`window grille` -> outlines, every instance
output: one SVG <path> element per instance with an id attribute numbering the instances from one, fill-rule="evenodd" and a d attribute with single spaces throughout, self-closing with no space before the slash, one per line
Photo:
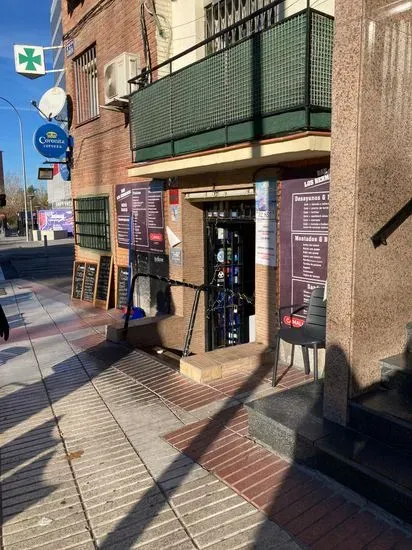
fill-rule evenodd
<path id="1" fill-rule="evenodd" d="M 98 86 L 96 51 L 96 47 L 94 44 L 74 60 L 74 65 L 76 92 L 77 122 L 79 124 L 95 118 L 99 115 Z"/>
<path id="2" fill-rule="evenodd" d="M 109 201 L 108 197 L 90 197 L 86 198 L 80 198 L 74 199 L 75 243 L 83 248 L 90 248 L 98 250 L 110 250 L 110 233 L 109 210 Z"/>
<path id="3" fill-rule="evenodd" d="M 206 39 L 227 28 L 258 10 L 270 4 L 274 0 L 214 0 L 205 7 L 205 19 L 206 23 L 205 36 Z M 255 18 L 248 21 L 216 39 L 207 45 L 207 55 L 225 48 L 238 41 L 256 32 L 260 31 L 269 27 L 281 20 L 283 16 L 283 3 L 269 9 Z"/>

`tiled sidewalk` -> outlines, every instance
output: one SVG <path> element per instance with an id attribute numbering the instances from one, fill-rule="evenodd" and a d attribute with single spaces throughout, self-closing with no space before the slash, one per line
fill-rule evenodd
<path id="1" fill-rule="evenodd" d="M 271 453 L 248 438 L 246 414 L 242 405 L 244 401 L 272 392 L 266 369 L 227 378 L 209 385 L 197 385 L 146 354 L 104 342 L 104 326 L 112 318 L 104 312 L 72 305 L 65 295 L 37 284 L 14 281 L 2 283 L 8 294 L 0 299 L 12 324 L 12 338 L 0 347 L 0 406 L 3 545 L 5 550 L 125 549 L 138 547 L 146 550 L 204 548 L 215 550 L 246 548 L 267 548 L 291 550 L 299 548 L 412 548 L 412 538 L 373 514 L 364 501 L 353 503 L 345 493 Z M 298 370 L 281 373 L 280 389 L 305 382 L 305 376 Z"/>

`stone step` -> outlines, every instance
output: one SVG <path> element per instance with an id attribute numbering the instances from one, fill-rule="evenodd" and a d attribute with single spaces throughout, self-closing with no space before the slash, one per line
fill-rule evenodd
<path id="1" fill-rule="evenodd" d="M 381 388 L 365 394 L 352 401 L 350 405 L 350 417 L 349 426 L 356 431 L 393 447 L 402 451 L 412 453 L 412 395 L 408 390 L 403 387 L 397 388 Z"/>
<path id="2" fill-rule="evenodd" d="M 411 455 L 399 452 L 389 446 L 351 430 L 345 430 L 327 436 L 315 442 L 317 453 L 317 467 L 320 471 L 352 489 L 396 516 L 408 522 L 412 522 L 412 466 Z"/>
<path id="3" fill-rule="evenodd" d="M 323 418 L 323 381 L 318 381 L 299 386 L 284 392 L 278 393 L 244 404 L 248 412 L 249 432 L 252 437 L 262 442 L 278 453 L 294 461 L 316 466 L 316 453 L 315 442 L 341 428 Z"/>
<path id="4" fill-rule="evenodd" d="M 403 353 L 383 359 L 380 361 L 382 385 L 387 388 L 391 388 L 395 389 L 399 388 L 408 389 L 412 394 L 412 354 Z"/>
<path id="5" fill-rule="evenodd" d="M 180 359 L 180 372 L 186 376 L 200 383 L 205 383 L 239 372 L 251 371 L 262 365 L 272 365 L 274 358 L 273 352 L 264 345 L 257 343 L 248 343 L 219 349 L 212 351 L 198 354 Z"/>

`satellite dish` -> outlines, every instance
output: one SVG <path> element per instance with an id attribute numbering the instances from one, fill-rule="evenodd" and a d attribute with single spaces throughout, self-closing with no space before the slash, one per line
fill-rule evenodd
<path id="1" fill-rule="evenodd" d="M 40 113 L 42 117 L 48 120 L 57 116 L 63 109 L 65 105 L 66 101 L 66 93 L 62 88 L 58 87 L 53 87 L 44 93 L 40 100 L 38 107 Z"/>

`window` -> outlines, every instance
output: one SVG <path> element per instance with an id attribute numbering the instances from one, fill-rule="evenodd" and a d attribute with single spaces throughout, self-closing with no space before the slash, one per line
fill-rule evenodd
<path id="1" fill-rule="evenodd" d="M 110 234 L 109 211 L 109 201 L 108 197 L 89 197 L 87 198 L 80 198 L 74 199 L 75 242 L 81 247 L 102 250 L 110 250 Z"/>
<path id="2" fill-rule="evenodd" d="M 80 124 L 97 117 L 99 114 L 98 87 L 96 53 L 96 46 L 93 45 L 74 60 L 75 83 L 76 91 L 77 123 Z"/>
<path id="3" fill-rule="evenodd" d="M 205 18 L 206 24 L 205 39 L 209 38 L 215 34 L 227 28 L 258 10 L 270 4 L 274 0 L 214 0 L 205 7 Z M 283 8 L 283 3 L 269 9 L 262 14 L 225 34 L 207 45 L 207 53 L 211 54 L 236 42 L 255 32 L 260 31 L 271 26 L 282 18 Z"/>

